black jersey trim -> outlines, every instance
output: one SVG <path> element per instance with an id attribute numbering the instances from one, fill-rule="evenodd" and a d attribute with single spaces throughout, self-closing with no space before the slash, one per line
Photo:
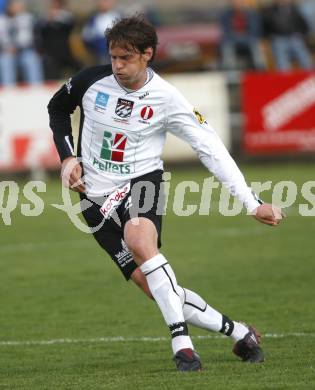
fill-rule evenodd
<path id="1" fill-rule="evenodd" d="M 57 149 L 62 162 L 66 158 L 72 156 L 73 154 L 66 141 L 65 137 L 68 136 L 73 148 L 73 142 L 71 122 L 71 115 L 79 105 L 81 109 L 80 125 L 78 145 L 78 155 L 81 156 L 81 136 L 84 119 L 84 111 L 82 105 L 82 99 L 88 89 L 95 83 L 101 79 L 112 75 L 112 70 L 110 65 L 102 66 L 91 67 L 83 70 L 74 76 L 55 93 L 48 105 L 48 109 L 50 121 L 50 126 L 53 132 L 54 140 Z"/>

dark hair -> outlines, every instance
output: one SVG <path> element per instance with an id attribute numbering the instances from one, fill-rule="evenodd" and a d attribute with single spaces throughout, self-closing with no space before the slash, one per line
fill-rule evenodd
<path id="1" fill-rule="evenodd" d="M 117 20 L 111 28 L 106 29 L 105 34 L 107 41 L 108 46 L 118 46 L 126 49 L 130 49 L 130 47 L 139 52 L 143 54 L 147 48 L 151 47 L 153 50 L 153 55 L 150 61 L 151 62 L 155 55 L 158 42 L 157 34 L 155 28 L 149 23 L 145 20 L 143 16 L 138 15 L 136 16 L 130 17 Z"/>

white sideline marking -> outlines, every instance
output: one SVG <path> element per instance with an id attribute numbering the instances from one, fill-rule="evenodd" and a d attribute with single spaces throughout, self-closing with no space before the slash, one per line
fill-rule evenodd
<path id="1" fill-rule="evenodd" d="M 117 336 L 115 337 L 108 337 L 85 339 L 68 339 L 70 338 L 62 339 L 43 340 L 15 341 L 0 341 L 0 346 L 32 346 L 49 345 L 66 344 L 89 343 L 102 343 L 125 342 L 153 342 L 168 341 L 171 339 L 168 337 L 129 337 Z M 265 338 L 275 338 L 298 337 L 306 337 L 313 338 L 315 337 L 315 333 L 267 333 L 262 336 Z M 227 336 L 219 335 L 199 335 L 197 336 L 190 336 L 196 340 L 219 339 L 225 339 Z"/>

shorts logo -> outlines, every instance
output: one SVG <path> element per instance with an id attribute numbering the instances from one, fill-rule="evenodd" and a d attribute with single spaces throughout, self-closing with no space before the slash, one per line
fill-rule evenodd
<path id="1" fill-rule="evenodd" d="M 142 119 L 147 120 L 151 119 L 154 113 L 152 108 L 150 107 L 152 106 L 147 106 L 142 109 L 140 114 L 141 114 Z"/>
<path id="2" fill-rule="evenodd" d="M 102 147 L 100 157 L 105 160 L 113 161 L 118 162 L 124 162 L 124 155 L 125 149 L 127 142 L 127 136 L 121 133 L 114 134 L 108 131 L 104 131 Z"/>
<path id="3" fill-rule="evenodd" d="M 115 254 L 115 256 L 121 268 L 123 268 L 129 263 L 133 261 L 133 257 L 123 240 L 121 240 L 121 251 Z"/>
<path id="4" fill-rule="evenodd" d="M 109 97 L 109 95 L 105 93 L 101 92 L 98 92 L 96 97 L 95 104 L 95 110 L 98 111 L 102 111 L 106 109 L 108 103 Z"/>
<path id="5" fill-rule="evenodd" d="M 119 98 L 117 102 L 116 108 L 115 111 L 116 115 L 117 115 L 121 118 L 129 118 L 131 115 L 133 109 L 134 103 L 133 101 L 128 100 L 120 98 Z"/>
<path id="6" fill-rule="evenodd" d="M 132 207 L 132 200 L 130 195 L 125 203 L 125 210 L 130 209 L 128 208 Z"/>

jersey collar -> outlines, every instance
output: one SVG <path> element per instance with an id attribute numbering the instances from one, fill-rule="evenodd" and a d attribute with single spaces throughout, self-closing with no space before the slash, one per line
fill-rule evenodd
<path id="1" fill-rule="evenodd" d="M 141 89 L 151 81 L 154 75 L 154 73 L 152 69 L 151 68 L 147 68 L 147 77 L 146 81 L 142 87 L 136 90 L 134 90 L 124 87 L 118 80 L 114 74 L 114 77 L 116 81 L 119 85 L 127 94 L 135 92 Z"/>

